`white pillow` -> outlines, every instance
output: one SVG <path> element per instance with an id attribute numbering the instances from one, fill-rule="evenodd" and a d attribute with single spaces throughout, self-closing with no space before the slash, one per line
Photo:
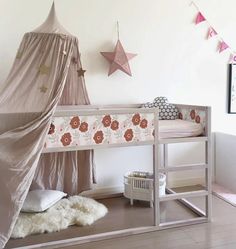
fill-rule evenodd
<path id="1" fill-rule="evenodd" d="M 32 190 L 34 191 L 29 191 L 22 208 L 21 211 L 24 212 L 42 212 L 54 205 L 54 204 L 67 195 L 66 193 L 60 191 L 52 190 Z"/>

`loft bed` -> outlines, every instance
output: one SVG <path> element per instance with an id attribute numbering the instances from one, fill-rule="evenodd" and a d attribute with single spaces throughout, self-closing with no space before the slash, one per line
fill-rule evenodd
<path id="1" fill-rule="evenodd" d="M 177 105 L 182 115 L 181 129 L 176 132 L 176 128 L 181 126 L 173 121 L 166 122 L 158 120 L 158 109 L 142 109 L 142 105 L 116 106 L 68 106 L 58 107 L 51 120 L 51 115 L 58 102 L 62 105 L 82 103 L 86 105 L 90 103 L 85 85 L 77 38 L 73 36 L 58 22 L 53 4 L 47 20 L 38 28 L 24 36 L 11 71 L 4 84 L 1 93 L 0 112 L 3 116 L 0 129 L 1 179 L 1 198 L 0 215 L 2 219 L 0 226 L 0 248 L 4 247 L 8 240 L 12 229 L 31 183 L 41 151 L 45 153 L 55 152 L 144 145 L 153 146 L 154 201 L 154 218 L 152 226 L 127 229 L 71 239 L 33 245 L 24 248 L 34 248 L 55 246 L 59 247 L 118 236 L 158 230 L 165 228 L 209 221 L 211 214 L 211 151 L 210 108 L 206 107 Z M 206 176 L 206 186 L 205 190 L 181 193 L 175 193 L 173 189 L 166 189 L 170 194 L 159 196 L 159 173 L 164 172 L 167 176 L 170 171 L 204 169 Z M 168 144 L 184 142 L 204 142 L 206 147 L 206 160 L 204 164 L 192 164 L 173 167 L 168 164 Z M 178 200 L 196 213 L 198 218 L 176 222 L 160 223 L 160 202 L 165 202 L 171 200 Z M 203 132 L 198 134 L 195 124 L 185 135 L 186 126 L 183 122 L 188 119 L 190 110 L 195 110 L 199 117 L 196 121 L 202 124 Z M 206 212 L 201 211 L 184 198 L 202 196 L 206 198 Z M 43 149 L 44 136 L 50 121 L 52 122 L 51 127 L 45 141 L 45 145 Z M 162 146 L 164 149 L 164 163 L 161 163 Z"/>
<path id="2" fill-rule="evenodd" d="M 154 206 L 154 217 L 153 226 L 133 228 L 93 235 L 64 240 L 60 241 L 60 245 L 77 244 L 98 240 L 158 230 L 180 226 L 195 224 L 210 221 L 211 217 L 211 111 L 210 107 L 175 104 L 180 113 L 178 120 L 158 120 L 158 108 L 143 109 L 141 104 L 134 104 L 132 105 L 123 105 L 97 106 L 93 105 L 85 106 L 58 106 L 53 116 L 50 129 L 46 138 L 43 153 L 83 150 L 104 148 L 134 146 L 145 145 L 153 146 Z M 191 171 L 200 169 L 205 170 L 205 185 L 203 190 L 178 193 L 170 188 L 166 188 L 166 195 L 159 197 L 159 173 L 165 173 L 168 181 L 168 173 L 178 171 Z M 187 143 L 190 142 L 200 142 L 205 144 L 205 163 L 170 166 L 168 163 L 168 145 L 174 143 Z M 160 216 L 160 203 L 172 200 L 177 200 L 196 214 L 197 218 L 170 222 L 161 223 Z M 205 197 L 205 211 L 201 210 L 186 199 L 194 197 Z M 56 245 L 58 241 L 46 243 L 44 245 Z M 197 118 L 192 121 L 191 112 L 194 112 Z"/>

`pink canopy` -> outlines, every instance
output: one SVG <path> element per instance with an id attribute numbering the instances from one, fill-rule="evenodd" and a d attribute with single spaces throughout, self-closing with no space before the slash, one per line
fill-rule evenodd
<path id="1" fill-rule="evenodd" d="M 46 136 L 50 126 L 51 119 L 57 105 L 67 105 L 90 104 L 83 76 L 78 75 L 77 71 L 81 69 L 80 57 L 77 38 L 69 34 L 58 22 L 53 4 L 46 22 L 34 31 L 24 35 L 13 65 L 9 75 L 3 85 L 1 85 L 0 98 L 0 198 L 0 248 L 4 247 L 9 238 L 28 191 L 30 188 L 51 189 L 62 190 L 70 194 L 76 194 L 91 187 L 92 179 L 92 151 L 41 154 Z"/>

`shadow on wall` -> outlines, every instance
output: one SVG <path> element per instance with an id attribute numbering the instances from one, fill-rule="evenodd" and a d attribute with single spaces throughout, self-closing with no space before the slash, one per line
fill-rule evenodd
<path id="1" fill-rule="evenodd" d="M 104 74 L 104 72 L 107 76 L 109 68 L 109 64 L 107 60 L 99 53 L 102 52 L 111 52 L 114 50 L 115 44 L 111 44 L 113 43 L 111 41 L 107 41 L 100 46 L 94 49 L 85 53 L 82 53 L 81 57 L 82 61 L 82 65 L 86 65 L 86 66 L 85 70 L 89 71 L 89 74 L 93 76 L 96 75 Z"/>
<path id="2" fill-rule="evenodd" d="M 226 188 L 235 192 L 236 192 L 236 183 L 235 179 L 236 173 L 236 155 L 235 151 L 236 145 L 236 135 L 232 135 L 223 133 L 216 132 L 215 135 L 215 171 L 216 183 Z"/>
<path id="3" fill-rule="evenodd" d="M 180 165 L 193 164 L 204 163 L 205 157 L 205 148 L 204 143 L 184 143 L 180 144 L 173 144 L 169 145 L 169 161 L 168 165 L 170 166 L 174 166 L 178 167 Z M 186 170 L 188 171 L 173 172 L 169 173 L 169 180 L 171 187 L 176 187 L 189 186 L 199 184 L 204 184 L 205 180 L 204 175 L 204 170 L 200 170 L 190 171 Z"/>

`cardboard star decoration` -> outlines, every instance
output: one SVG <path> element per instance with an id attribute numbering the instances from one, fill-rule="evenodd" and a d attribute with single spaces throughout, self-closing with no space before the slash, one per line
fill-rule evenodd
<path id="1" fill-rule="evenodd" d="M 130 53 L 126 53 L 119 39 L 118 39 L 114 52 L 101 52 L 102 55 L 110 62 L 110 66 L 109 70 L 108 75 L 109 76 L 113 73 L 118 70 L 120 70 L 129 75 L 130 76 L 132 76 L 131 71 L 129 64 L 129 60 L 130 60 L 136 56 L 137 54 Z"/>

